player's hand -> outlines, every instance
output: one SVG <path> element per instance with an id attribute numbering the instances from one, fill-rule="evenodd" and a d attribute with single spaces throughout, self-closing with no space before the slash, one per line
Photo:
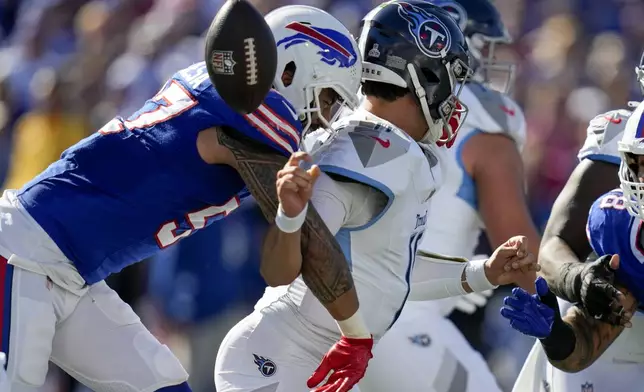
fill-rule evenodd
<path id="1" fill-rule="evenodd" d="M 363 339 L 349 338 L 342 336 L 340 340 L 334 344 L 323 358 L 319 366 L 308 380 L 306 385 L 310 388 L 314 388 L 312 392 L 348 392 L 361 380 L 365 373 L 368 362 L 373 356 L 371 351 L 373 346 L 373 338 Z M 330 372 L 331 374 L 323 385 L 317 386 L 323 382 Z"/>
<path id="2" fill-rule="evenodd" d="M 502 285 L 515 283 L 527 290 L 534 291 L 533 283 L 536 278 L 536 272 L 540 270 L 540 266 L 537 263 L 536 257 L 528 251 L 528 241 L 526 236 L 516 236 L 511 238 L 496 249 L 485 265 L 485 272 L 486 276 L 490 282 L 495 285 Z"/>
<path id="3" fill-rule="evenodd" d="M 586 263 L 583 268 L 579 271 L 579 276 L 575 278 L 576 286 L 578 286 L 578 296 L 581 306 L 592 316 L 596 319 L 615 325 L 626 325 L 634 314 L 625 311 L 625 295 L 614 286 L 615 280 L 615 272 L 619 267 L 619 255 L 605 255 L 592 262 Z"/>
<path id="4" fill-rule="evenodd" d="M 489 297 L 494 293 L 494 290 L 485 290 L 487 291 L 469 293 L 465 295 L 456 297 L 455 299 L 454 306 L 455 309 L 467 314 L 471 314 L 475 313 L 478 308 L 485 306 L 487 302 Z"/>
<path id="5" fill-rule="evenodd" d="M 310 155 L 304 152 L 295 152 L 289 159 L 284 168 L 277 172 L 277 177 L 276 184 L 279 201 L 286 216 L 292 218 L 298 215 L 304 208 L 308 202 L 312 194 L 314 184 L 320 173 L 320 168 L 316 165 L 312 165 L 310 169 L 306 170 L 299 165 L 304 162 L 309 163 L 312 161 Z"/>
<path id="6" fill-rule="evenodd" d="M 535 281 L 535 286 L 537 294 L 531 295 L 525 290 L 517 287 L 512 290 L 512 295 L 504 298 L 504 305 L 501 310 L 501 315 L 510 321 L 511 328 L 530 336 L 542 339 L 550 335 L 555 318 L 560 318 L 560 314 L 556 298 L 549 290 L 547 283 L 541 276 Z"/>

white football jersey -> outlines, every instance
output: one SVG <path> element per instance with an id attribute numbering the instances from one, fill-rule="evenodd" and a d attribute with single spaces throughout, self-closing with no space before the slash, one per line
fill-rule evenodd
<path id="1" fill-rule="evenodd" d="M 479 215 L 474 181 L 464 169 L 462 157 L 462 148 L 471 137 L 479 133 L 506 134 L 515 141 L 519 149 L 522 149 L 526 135 L 526 127 L 523 113 L 517 103 L 501 93 L 487 88 L 477 83 L 468 83 L 463 89 L 460 98 L 469 108 L 469 113 L 459 132 L 454 144 L 447 152 L 448 157 L 443 164 L 445 169 L 445 179 L 442 187 L 432 199 L 429 218 L 430 224 L 419 248 L 429 252 L 462 257 L 470 259 L 474 254 L 480 231 L 484 227 Z M 494 152 L 490 151 L 490 159 L 494 158 Z"/>
<path id="2" fill-rule="evenodd" d="M 409 293 L 411 275 L 417 247 L 426 228 L 428 202 L 442 182 L 441 151 L 437 146 L 421 146 L 399 128 L 363 110 L 359 110 L 334 123 L 335 132 L 326 141 L 323 133 L 313 133 L 307 137 L 321 137 L 323 142 L 312 147 L 309 139 L 307 150 L 312 151 L 313 158 L 322 171 L 332 176 L 341 176 L 376 189 L 386 196 L 386 206 L 368 222 L 362 226 L 341 228 L 336 237 L 350 263 L 364 318 L 375 339 L 379 339 L 393 323 L 398 316 Z M 277 299 L 289 303 L 303 321 L 316 330 L 333 337 L 339 335 L 337 324 L 299 276 L 288 288 L 286 294 Z M 275 290 L 267 290 L 265 297 L 275 296 Z M 260 303 L 270 303 L 269 298 L 263 298 Z"/>
<path id="3" fill-rule="evenodd" d="M 473 136 L 480 133 L 505 134 L 514 140 L 520 151 L 525 143 L 526 133 L 526 125 L 524 115 L 518 104 L 504 94 L 477 83 L 467 83 L 459 97 L 470 110 L 452 147 L 446 150 L 446 158 L 442 163 L 444 170 L 444 178 L 443 187 L 432 197 L 427 229 L 420 246 L 423 251 L 472 259 L 478 242 L 479 235 L 484 226 L 478 210 L 476 187 L 472 178 L 466 171 L 463 164 L 462 150 L 467 141 Z M 440 299 L 440 307 L 443 314 L 450 314 L 457 298 Z M 423 281 L 426 274 L 422 269 L 431 268 L 431 264 L 419 264 L 413 281 Z M 490 151 L 490 159 L 494 159 L 494 152 Z"/>
<path id="4" fill-rule="evenodd" d="M 618 142 L 621 140 L 625 126 L 632 112 L 630 109 L 618 109 L 596 116 L 589 124 L 585 142 L 578 154 L 579 160 L 587 159 L 603 161 L 619 165 L 620 163 L 620 156 L 618 152 Z"/>

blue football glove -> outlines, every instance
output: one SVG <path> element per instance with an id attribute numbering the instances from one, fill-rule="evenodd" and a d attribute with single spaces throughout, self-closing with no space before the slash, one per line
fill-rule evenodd
<path id="1" fill-rule="evenodd" d="M 555 298 L 554 307 L 550 300 L 545 303 L 542 301 L 543 297 L 554 297 L 549 291 L 547 283 L 542 277 L 538 277 L 535 282 L 537 294 L 531 295 L 523 289 L 517 287 L 512 290 L 512 295 L 504 298 L 504 306 L 501 310 L 501 315 L 509 320 L 512 328 L 524 334 L 538 338 L 545 338 L 550 335 L 555 317 L 559 317 L 558 308 Z"/>

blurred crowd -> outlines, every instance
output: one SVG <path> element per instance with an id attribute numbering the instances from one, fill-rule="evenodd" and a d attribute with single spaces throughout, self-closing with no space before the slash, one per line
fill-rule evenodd
<path id="1" fill-rule="evenodd" d="M 177 70 L 203 59 L 203 35 L 223 1 L 219 0 L 6 0 L 0 2 L 0 181 L 5 189 L 19 187 L 57 158 L 65 148 L 95 131 L 117 114 L 127 116 L 138 109 Z M 538 227 L 545 225 L 552 203 L 576 163 L 576 153 L 584 138 L 587 122 L 602 111 L 625 106 L 628 100 L 641 100 L 641 93 L 634 80 L 634 68 L 644 47 L 644 3 L 640 0 L 499 0 L 495 1 L 515 42 L 499 51 L 498 58 L 518 64 L 514 96 L 524 108 L 528 124 L 528 142 L 524 152 L 531 210 Z M 212 369 L 219 342 L 229 327 L 250 310 L 264 288 L 256 264 L 262 218 L 252 205 L 246 205 L 229 220 L 197 234 L 161 254 L 156 260 L 129 268 L 108 282 L 134 307 L 147 325 L 176 352 L 192 374 L 191 384 L 196 392 L 212 391 Z M 509 329 L 497 314 L 504 291 L 502 287 L 486 307 L 472 316 L 452 315 L 474 345 L 483 351 L 504 390 L 510 389 L 532 342 L 516 333 L 504 333 Z M 298 3 L 317 6 L 330 11 L 356 33 L 361 17 L 381 1 L 375 0 L 302 0 Z M 44 391 L 67 391 L 81 389 L 54 369 Z M 264 13 L 294 0 L 252 0 Z"/>

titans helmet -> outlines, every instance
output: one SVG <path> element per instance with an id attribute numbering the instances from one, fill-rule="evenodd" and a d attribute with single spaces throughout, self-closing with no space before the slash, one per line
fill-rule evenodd
<path id="1" fill-rule="evenodd" d="M 465 80 L 471 75 L 468 47 L 464 36 L 459 27 L 445 10 L 420 0 L 396 0 L 384 3 L 372 10 L 362 21 L 358 45 L 363 59 L 362 80 L 390 84 L 408 89 L 416 99 L 423 113 L 429 128 L 427 138 L 431 141 L 439 143 L 447 143 L 455 137 L 458 127 L 453 127 L 450 121 L 457 115 L 463 121 L 468 109 L 458 100 L 460 88 L 455 92 L 456 84 Z"/>
<path id="2" fill-rule="evenodd" d="M 472 58 L 471 66 L 474 70 L 476 80 L 489 84 L 492 74 L 497 75 L 503 80 L 498 89 L 507 94 L 513 88 L 515 73 L 515 64 L 507 62 L 501 62 L 496 59 L 496 50 L 497 44 L 512 44 L 512 39 L 504 24 L 498 11 L 490 0 L 426 0 L 429 2 L 446 10 L 455 20 L 465 35 Z"/>

